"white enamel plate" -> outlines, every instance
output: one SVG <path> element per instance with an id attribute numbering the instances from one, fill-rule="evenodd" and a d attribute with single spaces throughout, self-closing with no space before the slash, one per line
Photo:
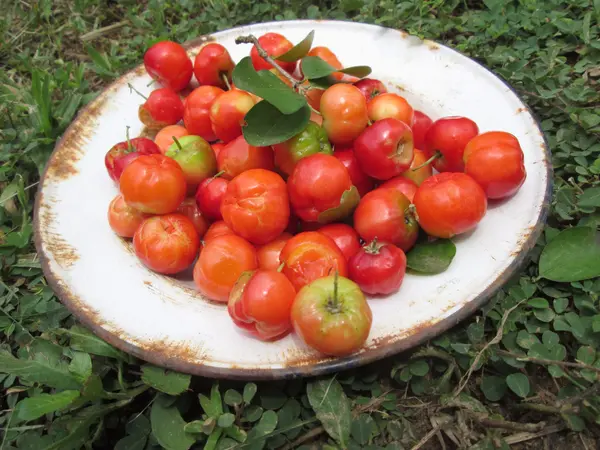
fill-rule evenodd
<path id="1" fill-rule="evenodd" d="M 253 25 L 220 32 L 187 44 L 191 56 L 205 43 L 213 40 L 227 47 L 235 62 L 249 54 L 251 46 L 234 44 L 236 36 L 251 34 L 258 36 L 270 31 L 280 32 L 295 43 L 315 29 L 314 45 L 327 45 L 345 66 L 368 65 L 374 69 L 371 77 L 383 80 L 392 91 L 401 92 L 414 107 L 435 118 L 459 114 L 475 120 L 481 131 L 504 130 L 516 135 L 524 151 L 527 179 L 520 191 L 508 201 L 490 205 L 488 213 L 473 233 L 456 239 L 457 255 L 448 270 L 436 276 L 407 275 L 399 292 L 387 298 L 372 299 L 373 323 L 368 341 L 362 351 L 345 358 L 327 358 L 306 347 L 294 334 L 272 344 L 250 338 L 232 324 L 225 307 L 205 300 L 195 291 L 189 275 L 176 279 L 151 273 L 137 260 L 129 245 L 112 232 L 107 221 L 107 207 L 118 190 L 105 172 L 104 155 L 112 145 L 124 139 L 127 124 L 133 137 L 143 132 L 137 114 L 140 98 L 127 87 L 128 82 L 147 95 L 153 88 L 147 86 L 150 80 L 142 65 L 117 81 L 81 112 L 62 137 L 50 159 L 36 202 L 36 243 L 46 277 L 63 302 L 87 326 L 112 345 L 155 364 L 194 374 L 225 378 L 256 379 L 315 375 L 352 367 L 392 355 L 434 337 L 477 310 L 517 270 L 541 232 L 549 204 L 551 188 L 551 163 L 545 140 L 534 117 L 510 87 L 479 64 L 453 50 L 430 41 L 422 41 L 397 30 L 356 23 L 327 21 L 293 21 Z"/>

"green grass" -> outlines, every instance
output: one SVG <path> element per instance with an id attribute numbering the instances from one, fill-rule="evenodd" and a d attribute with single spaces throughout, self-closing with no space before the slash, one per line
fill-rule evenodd
<path id="1" fill-rule="evenodd" d="M 600 266 L 597 229 L 600 223 L 600 0 L 489 0 L 411 1 L 371 0 L 251 2 L 247 0 L 163 1 L 10 1 L 3 4 L 0 22 L 0 382 L 2 387 L 0 414 L 0 449 L 137 449 L 236 448 L 379 448 L 392 449 L 443 448 L 475 448 L 480 449 L 541 448 L 550 441 L 559 448 L 593 448 L 600 435 L 600 357 L 600 278 L 592 269 L 582 281 L 581 269 Z M 489 304 L 451 331 L 412 352 L 331 378 L 274 383 L 233 383 L 164 372 L 111 348 L 76 323 L 46 284 L 32 241 L 32 205 L 39 175 L 55 143 L 78 110 L 114 78 L 140 62 L 144 50 L 156 40 L 169 38 L 181 41 L 239 24 L 305 17 L 352 20 L 399 28 L 449 45 L 473 57 L 507 80 L 538 115 L 554 156 L 555 186 L 548 224 L 527 265 Z M 94 31 L 124 21 L 107 34 Z M 558 265 L 547 262 L 557 257 Z"/>

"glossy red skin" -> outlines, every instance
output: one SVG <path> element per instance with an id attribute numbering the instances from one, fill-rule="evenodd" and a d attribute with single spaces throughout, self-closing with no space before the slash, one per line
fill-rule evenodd
<path id="1" fill-rule="evenodd" d="M 414 201 L 420 225 L 429 235 L 442 238 L 450 238 L 456 235 L 470 231 L 479 223 L 486 213 L 487 201 L 485 193 L 476 181 L 467 174 L 446 172 L 434 175 L 423 182 L 415 194 Z"/>
<path id="2" fill-rule="evenodd" d="M 151 92 L 144 104 L 140 106 L 138 113 L 141 122 L 151 129 L 159 129 L 165 126 L 175 124 L 183 118 L 184 108 L 182 100 L 176 92 L 169 88 L 160 88 Z"/>
<path id="3" fill-rule="evenodd" d="M 367 103 L 375 97 L 381 94 L 387 93 L 387 89 L 384 84 L 380 81 L 375 79 L 368 78 L 364 78 L 354 83 L 354 84 L 363 94 L 367 102 Z"/>
<path id="4" fill-rule="evenodd" d="M 415 243 L 418 236 L 418 225 L 415 219 L 409 211 L 410 202 L 406 196 L 396 189 L 379 188 L 372 191 L 362 198 L 354 214 L 354 227 L 364 241 L 369 242 L 375 240 L 392 243 L 407 252 Z"/>
<path id="5" fill-rule="evenodd" d="M 158 80 L 162 85 L 171 89 L 177 92 L 185 88 L 191 80 L 193 69 L 192 63 L 185 50 L 181 45 L 171 41 L 162 41 L 155 44 L 148 49 L 144 56 L 144 63 L 146 70 L 151 77 Z"/>
<path id="6" fill-rule="evenodd" d="M 254 99 L 249 93 L 236 89 L 225 92 L 216 98 L 211 107 L 209 113 L 213 131 L 216 137 L 226 143 L 227 143 L 242 135 L 242 125 L 246 114 L 254 105 Z"/>
<path id="7" fill-rule="evenodd" d="M 483 189 L 488 199 L 500 199 L 509 197 L 515 194 L 523 184 L 526 178 L 526 171 L 524 163 L 524 156 L 520 147 L 503 143 L 477 147 L 473 150 L 465 153 L 464 157 L 465 161 L 465 173 L 473 178 Z"/>
<path id="8" fill-rule="evenodd" d="M 228 306 L 229 315 L 237 326 L 264 341 L 273 341 L 287 335 L 292 329 L 290 317 L 292 305 L 296 294 L 294 287 L 285 275 L 275 270 L 259 269 L 255 271 L 242 274 L 234 286 L 229 297 Z"/>
<path id="9" fill-rule="evenodd" d="M 282 250 L 286 243 L 292 236 L 290 232 L 285 232 L 276 238 L 268 243 L 261 246 L 257 249 L 258 264 L 261 269 L 273 270 L 277 270 L 281 264 L 280 255 Z"/>
<path id="10" fill-rule="evenodd" d="M 359 250 L 349 261 L 349 277 L 358 284 L 363 292 L 373 295 L 388 295 L 398 291 L 403 281 L 405 275 L 407 262 L 405 253 L 399 248 L 394 245 L 382 242 L 374 245 L 367 244 Z"/>
<path id="11" fill-rule="evenodd" d="M 414 115 L 412 127 L 415 148 L 422 149 L 426 148 L 426 134 L 429 128 L 433 122 L 431 118 L 427 115 L 420 111 L 414 109 Z"/>
<path id="12" fill-rule="evenodd" d="M 258 38 L 258 42 L 268 55 L 274 58 L 280 56 L 290 50 L 294 45 L 286 38 L 280 34 L 276 33 L 266 33 Z M 255 70 L 269 70 L 274 67 L 259 55 L 255 46 L 253 46 L 250 53 L 251 60 Z M 296 62 L 282 62 L 278 61 L 278 65 L 291 74 L 296 66 Z"/>
<path id="13" fill-rule="evenodd" d="M 165 214 L 174 212 L 185 198 L 187 187 L 184 173 L 177 162 L 172 159 L 160 154 L 139 156 L 124 169 L 120 181 L 120 189 L 126 202 L 131 206 L 145 213 L 158 214 Z"/>
<path id="14" fill-rule="evenodd" d="M 111 179 L 118 183 L 124 168 L 136 158 L 141 155 L 160 154 L 160 149 L 152 140 L 142 137 L 130 139 L 129 144 L 126 140 L 115 145 L 109 150 L 105 156 L 105 165 Z"/>
<path id="15" fill-rule="evenodd" d="M 489 131 L 480 134 L 471 139 L 465 147 L 463 158 L 466 162 L 467 155 L 477 149 L 482 148 L 497 144 L 502 144 L 512 146 L 521 149 L 520 143 L 516 137 L 508 132 L 500 131 Z"/>
<path id="16" fill-rule="evenodd" d="M 438 150 L 443 156 L 437 159 L 433 163 L 435 169 L 439 172 L 460 172 L 464 171 L 464 167 L 463 156 L 465 148 L 469 141 L 477 135 L 479 131 L 476 123 L 468 118 L 455 116 L 439 119 L 431 125 L 426 134 L 426 146 L 424 149 L 429 156 L 434 155 Z"/>
<path id="17" fill-rule="evenodd" d="M 209 227 L 207 231 L 204 236 L 204 242 L 207 242 L 212 239 L 220 236 L 231 235 L 236 235 L 223 220 L 218 220 L 220 221 L 213 222 Z"/>
<path id="18" fill-rule="evenodd" d="M 317 222 L 320 214 L 326 210 L 340 206 L 342 194 L 353 186 L 350 176 L 342 163 L 334 156 L 322 154 L 315 154 L 299 160 L 287 182 L 290 201 L 295 214 L 301 219 L 307 222 Z"/>
<path id="19" fill-rule="evenodd" d="M 193 70 L 196 78 L 200 85 L 208 85 L 218 87 L 222 89 L 226 89 L 227 85 L 223 79 L 224 75 L 231 81 L 231 76 L 234 66 L 234 64 L 229 53 L 225 47 L 217 43 L 210 43 L 203 46 L 195 58 Z"/>
<path id="20" fill-rule="evenodd" d="M 225 144 L 218 142 L 220 143 L 215 143 L 211 145 L 213 150 L 215 154 L 215 157 L 218 158 L 218 156 L 223 148 L 225 147 Z"/>
<path id="21" fill-rule="evenodd" d="M 327 276 L 337 271 L 340 276 L 347 276 L 348 271 L 346 258 L 332 239 L 324 234 L 314 231 L 300 233 L 288 240 L 282 250 L 280 258 L 284 265 L 283 272 L 290 280 L 297 291 L 307 284 L 319 278 Z"/>
<path id="22" fill-rule="evenodd" d="M 218 171 L 223 172 L 222 177 L 230 180 L 247 170 L 256 169 L 274 170 L 274 154 L 271 147 L 255 147 L 247 143 L 242 135 L 227 144 L 220 152 L 217 159 Z"/>
<path id="23" fill-rule="evenodd" d="M 323 127 L 326 131 L 329 139 L 332 144 L 339 145 L 347 145 L 353 142 L 363 131 L 367 126 L 369 120 L 367 110 L 367 104 L 361 91 L 353 85 L 340 83 L 329 87 L 322 95 L 320 101 L 320 111 L 323 117 Z"/>
<path id="24" fill-rule="evenodd" d="M 412 107 L 404 97 L 394 93 L 387 93 L 379 95 L 368 103 L 368 109 L 369 119 L 374 122 L 389 118 L 394 118 L 404 122 L 410 127 L 411 127 L 413 123 L 414 111 Z"/>
<path id="25" fill-rule="evenodd" d="M 346 168 L 350 176 L 352 184 L 357 188 L 361 197 L 365 195 L 374 188 L 375 181 L 363 172 L 357 160 L 352 147 L 348 148 L 344 148 L 336 149 L 333 154 Z"/>
<path id="26" fill-rule="evenodd" d="M 212 220 L 222 220 L 221 208 L 221 204 L 228 187 L 229 181 L 221 177 L 215 177 L 204 180 L 198 187 L 195 197 L 198 206 L 203 215 Z"/>
<path id="27" fill-rule="evenodd" d="M 194 267 L 193 274 L 195 284 L 201 294 L 211 300 L 224 303 L 228 302 L 230 293 L 235 283 L 243 272 L 255 270 L 257 266 L 256 249 L 248 242 L 237 235 L 221 235 L 204 241 L 204 246 Z"/>
<path id="28" fill-rule="evenodd" d="M 189 134 L 201 136 L 206 140 L 210 142 L 217 140 L 212 128 L 212 124 L 210 120 L 210 108 L 214 102 L 224 91 L 218 87 L 212 86 L 200 86 L 192 91 L 186 98 L 184 106 L 183 117 L 184 124 Z"/>
<path id="29" fill-rule="evenodd" d="M 361 133 L 354 143 L 354 152 L 360 167 L 367 175 L 380 180 L 386 180 L 401 174 L 409 168 L 413 159 L 413 140 L 411 128 L 402 121 L 391 118 L 387 118 L 376 122 Z"/>
<path id="30" fill-rule="evenodd" d="M 125 238 L 132 238 L 134 235 L 137 229 L 148 216 L 147 214 L 142 213 L 131 207 L 126 203 L 121 194 L 118 194 L 110 203 L 107 216 L 111 229 L 118 235 Z"/>
<path id="31" fill-rule="evenodd" d="M 331 238 L 342 252 L 347 261 L 361 248 L 358 234 L 352 227 L 346 224 L 338 223 L 334 223 L 323 226 L 318 229 L 319 232 Z"/>
<path id="32" fill-rule="evenodd" d="M 176 212 L 184 215 L 189 218 L 197 232 L 199 239 L 203 237 L 209 228 L 209 224 L 208 220 L 204 217 L 198 207 L 196 202 L 194 198 L 186 198 L 177 209 Z"/>
<path id="33" fill-rule="evenodd" d="M 289 203 L 286 183 L 281 176 L 272 171 L 261 169 L 252 169 L 244 172 L 234 178 L 229 184 L 221 205 L 221 211 L 223 219 L 234 232 L 254 244 L 263 245 L 273 240 L 283 232 L 288 224 L 290 213 Z"/>
<path id="34" fill-rule="evenodd" d="M 187 217 L 180 214 L 169 214 L 160 216 L 151 217 L 143 222 L 134 235 L 133 246 L 135 253 L 144 264 L 153 271 L 164 274 L 174 274 L 182 271 L 191 265 L 198 253 L 200 242 L 197 232 L 192 223 Z"/>
<path id="35" fill-rule="evenodd" d="M 401 175 L 393 178 L 380 185 L 379 188 L 390 188 L 398 190 L 402 193 L 412 202 L 415 194 L 418 188 L 417 184 L 412 180 Z"/>

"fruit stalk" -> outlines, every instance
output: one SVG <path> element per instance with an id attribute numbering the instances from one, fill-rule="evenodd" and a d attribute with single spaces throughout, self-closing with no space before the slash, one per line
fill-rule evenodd
<path id="1" fill-rule="evenodd" d="M 290 81 L 294 90 L 298 90 L 301 82 L 296 79 L 283 69 L 262 47 L 254 35 L 248 35 L 246 36 L 238 36 L 235 40 L 236 44 L 248 43 L 252 43 L 256 48 L 260 56 L 268 62 L 279 72 L 286 78 Z"/>

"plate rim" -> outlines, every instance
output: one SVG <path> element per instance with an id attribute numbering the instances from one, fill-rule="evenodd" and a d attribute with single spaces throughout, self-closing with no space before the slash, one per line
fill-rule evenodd
<path id="1" fill-rule="evenodd" d="M 550 149 L 539 119 L 508 82 L 476 60 L 455 49 L 433 40 L 420 39 L 424 42 L 432 43 L 469 60 L 505 85 L 521 103 L 533 119 L 543 141 L 544 164 L 546 171 L 546 184 L 543 201 L 535 223 L 514 259 L 498 277 L 472 300 L 447 317 L 397 341 L 345 357 L 331 359 L 315 364 L 309 363 L 287 367 L 275 368 L 246 369 L 233 367 L 227 368 L 186 361 L 155 350 L 144 349 L 112 333 L 94 321 L 93 316 L 82 307 L 78 299 L 63 286 L 64 282 L 55 275 L 50 266 L 50 257 L 45 253 L 40 230 L 39 214 L 47 172 L 58 150 L 62 147 L 64 140 L 85 116 L 90 115 L 96 105 L 101 103 L 111 90 L 144 67 L 142 63 L 125 73 L 103 89 L 94 100 L 78 111 L 77 115 L 62 134 L 49 157 L 39 182 L 40 189 L 36 194 L 33 213 L 34 242 L 44 276 L 57 296 L 69 311 L 92 332 L 116 348 L 152 364 L 185 373 L 212 378 L 243 380 L 263 380 L 286 379 L 322 375 L 358 367 L 406 351 L 435 337 L 466 319 L 487 302 L 508 281 L 523 267 L 543 230 L 549 213 L 554 183 Z M 244 29 L 256 25 L 265 27 L 286 25 L 329 24 L 351 25 L 381 30 L 393 30 L 415 37 L 401 30 L 368 23 L 340 20 L 306 20 L 271 21 L 242 25 L 192 39 L 182 44 L 188 50 L 212 40 L 212 36 Z"/>

